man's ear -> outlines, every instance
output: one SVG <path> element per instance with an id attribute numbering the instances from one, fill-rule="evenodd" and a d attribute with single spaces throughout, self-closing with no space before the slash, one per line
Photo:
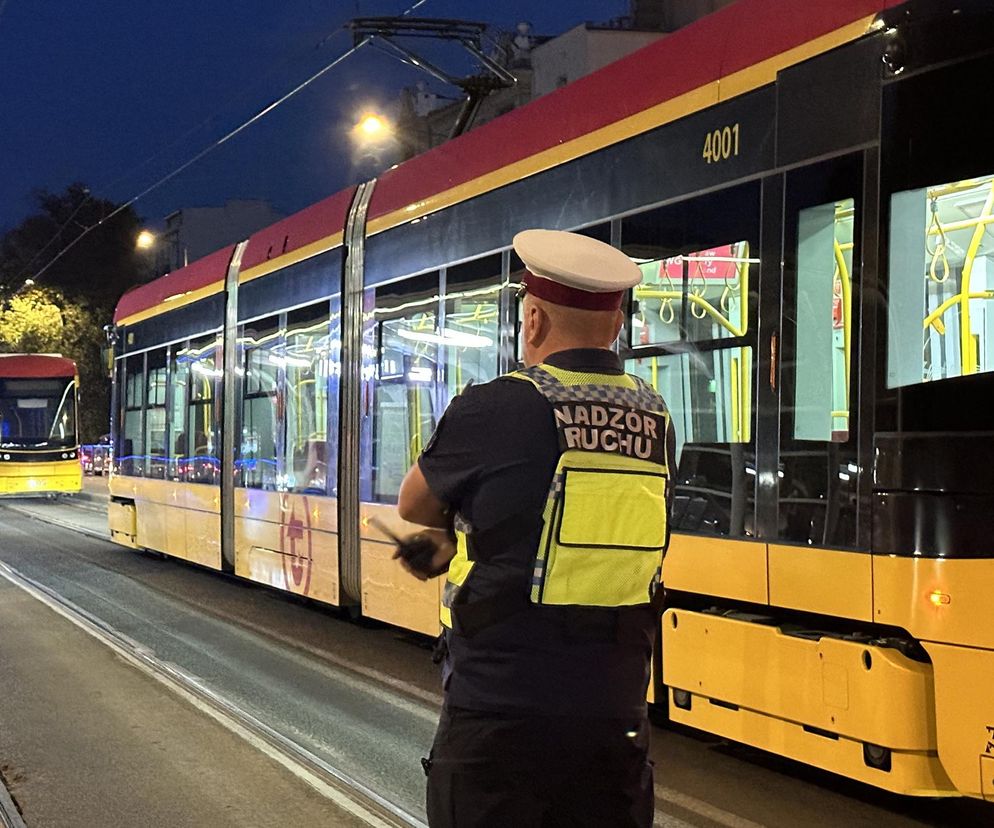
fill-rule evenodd
<path id="1" fill-rule="evenodd" d="M 619 308 L 616 312 L 616 318 L 614 328 L 614 334 L 612 338 L 612 343 L 618 339 L 624 324 L 624 312 Z"/>
<path id="2" fill-rule="evenodd" d="M 525 309 L 525 315 L 524 336 L 529 345 L 533 347 L 538 347 L 547 336 L 549 324 L 548 316 L 541 307 L 534 303 L 529 303 Z"/>

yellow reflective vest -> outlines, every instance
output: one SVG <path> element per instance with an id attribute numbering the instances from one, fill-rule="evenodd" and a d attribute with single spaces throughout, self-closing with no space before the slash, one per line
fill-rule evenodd
<path id="1" fill-rule="evenodd" d="M 580 373 L 544 364 L 508 374 L 509 378 L 531 383 L 548 401 L 558 434 L 560 454 L 541 516 L 541 532 L 535 552 L 530 584 L 500 583 L 502 576 L 487 565 L 486 555 L 472 554 L 476 534 L 456 515 L 455 526 L 457 553 L 450 565 L 443 593 L 440 617 L 444 627 L 465 632 L 495 620 L 501 613 L 526 604 L 592 607 L 622 607 L 649 604 L 658 587 L 667 538 L 667 506 L 670 471 L 667 460 L 668 411 L 657 391 L 633 375 Z M 487 612 L 476 613 L 472 625 L 460 622 L 474 614 L 463 587 L 472 583 L 470 591 L 492 596 Z M 519 516 L 523 532 L 532 524 L 528 516 Z"/>

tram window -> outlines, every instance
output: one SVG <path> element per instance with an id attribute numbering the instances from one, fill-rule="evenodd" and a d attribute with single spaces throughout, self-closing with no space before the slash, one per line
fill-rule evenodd
<path id="1" fill-rule="evenodd" d="M 121 475 L 132 476 L 142 476 L 144 471 L 143 454 L 142 412 L 144 397 L 144 354 L 128 356 L 122 361 L 124 386 L 123 393 L 121 440 L 116 449 L 118 456 L 118 470 Z"/>
<path id="2" fill-rule="evenodd" d="M 755 464 L 752 443 L 753 426 L 752 379 L 753 360 L 751 347 L 736 347 L 704 351 L 666 354 L 627 360 L 626 370 L 649 382 L 665 398 L 675 430 L 677 471 L 674 477 L 675 495 L 671 522 L 674 529 L 710 534 L 740 536 L 752 534 L 755 484 Z"/>
<path id="3" fill-rule="evenodd" d="M 855 210 L 853 198 L 800 210 L 798 220 L 796 313 L 796 359 L 794 402 L 794 437 L 798 440 L 846 442 L 849 436 L 850 392 L 851 298 L 853 266 L 853 233 Z"/>
<path id="4" fill-rule="evenodd" d="M 394 502 L 403 477 L 416 460 L 433 431 L 444 404 L 439 383 L 439 353 L 444 337 L 438 326 L 439 293 L 438 273 L 432 273 L 377 289 L 374 313 L 378 359 L 374 404 L 373 449 L 373 498 L 379 501 Z"/>
<path id="5" fill-rule="evenodd" d="M 222 373 L 220 367 L 220 338 L 212 335 L 191 342 L 185 353 L 180 352 L 181 356 L 189 365 L 189 398 L 186 437 L 187 462 L 186 467 L 186 478 L 187 482 L 216 485 L 219 480 L 219 445 L 215 415 L 214 401 Z"/>
<path id="6" fill-rule="evenodd" d="M 988 230 L 994 218 L 994 176 L 988 175 L 966 180 L 949 182 L 893 194 L 891 198 L 887 385 L 891 388 L 973 374 L 994 371 L 994 240 Z"/>
<path id="7" fill-rule="evenodd" d="M 685 338 L 698 342 L 746 335 L 748 326 L 748 285 L 751 266 L 758 263 L 758 259 L 750 256 L 749 241 L 740 241 L 665 259 L 637 261 L 643 274 L 643 283 L 634 290 L 635 303 L 631 320 L 633 346 L 666 343 Z"/>
<path id="8" fill-rule="evenodd" d="M 166 396 L 167 384 L 166 361 L 166 349 L 160 348 L 148 353 L 146 368 L 146 392 L 145 435 L 144 442 L 147 458 L 145 469 L 147 477 L 165 480 L 167 467 L 166 434 Z"/>
<path id="9" fill-rule="evenodd" d="M 487 382 L 497 377 L 499 344 L 499 302 L 501 287 L 501 264 L 499 255 L 449 269 L 446 275 L 445 310 L 445 327 L 442 331 L 446 398 L 444 405 L 471 383 Z"/>
<path id="10" fill-rule="evenodd" d="M 329 465 L 335 463 L 336 457 L 329 457 L 327 436 L 329 376 L 331 343 L 329 332 L 329 305 L 327 301 L 288 313 L 285 344 L 286 416 L 284 462 L 287 489 L 291 491 L 324 494 L 327 489 Z"/>
<path id="11" fill-rule="evenodd" d="M 240 484 L 248 488 L 276 490 L 278 481 L 277 446 L 283 397 L 279 392 L 282 372 L 286 369 L 286 358 L 279 316 L 274 316 L 243 325 L 239 338 L 243 375 L 242 384 L 244 393 L 241 415 L 241 435 L 238 466 Z"/>
<path id="12" fill-rule="evenodd" d="M 189 382 L 189 363 L 180 356 L 188 351 L 186 344 L 174 344 L 171 349 L 169 369 L 169 383 L 171 395 L 166 430 L 166 444 L 169 454 L 167 469 L 167 478 L 174 481 L 182 480 L 187 459 L 185 415 L 187 411 L 187 390 Z"/>
<path id="13" fill-rule="evenodd" d="M 749 331 L 750 277 L 754 280 L 758 261 L 759 207 L 758 186 L 751 184 L 623 218 L 621 231 L 622 249 L 640 265 L 644 282 L 633 293 L 632 314 L 629 326 L 632 347 L 673 343 L 681 340 L 699 342 L 746 337 Z"/>

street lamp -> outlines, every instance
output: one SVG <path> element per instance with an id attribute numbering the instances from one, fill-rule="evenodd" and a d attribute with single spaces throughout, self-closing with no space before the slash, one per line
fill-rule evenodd
<path id="1" fill-rule="evenodd" d="M 154 245 L 156 238 L 154 234 L 148 230 L 142 230 L 138 235 L 136 239 L 136 248 L 143 250 L 148 250 Z"/>
<path id="2" fill-rule="evenodd" d="M 363 114 L 353 128 L 353 135 L 359 143 L 378 143 L 393 137 L 393 128 L 385 117 L 373 112 L 368 112 Z"/>
<path id="3" fill-rule="evenodd" d="M 360 116 L 351 129 L 351 134 L 355 155 L 355 162 L 361 165 L 370 163 L 379 171 L 394 162 L 399 162 L 415 156 L 419 150 L 405 133 L 386 116 L 368 109 Z"/>

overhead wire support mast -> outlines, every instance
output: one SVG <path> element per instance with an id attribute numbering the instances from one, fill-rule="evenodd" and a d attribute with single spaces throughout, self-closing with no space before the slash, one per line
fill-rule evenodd
<path id="1" fill-rule="evenodd" d="M 394 56 L 421 69 L 442 82 L 458 87 L 467 95 L 449 136 L 450 140 L 465 132 L 472 123 L 484 98 L 498 90 L 515 86 L 517 78 L 482 50 L 482 39 L 488 24 L 451 19 L 417 18 L 403 16 L 354 18 L 349 24 L 355 45 L 373 40 L 379 42 L 394 52 Z M 485 71 L 481 74 L 459 77 L 447 73 L 411 49 L 396 42 L 395 37 L 441 40 L 457 42 L 478 61 Z"/>

